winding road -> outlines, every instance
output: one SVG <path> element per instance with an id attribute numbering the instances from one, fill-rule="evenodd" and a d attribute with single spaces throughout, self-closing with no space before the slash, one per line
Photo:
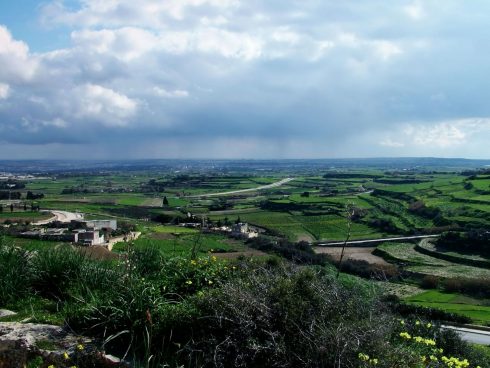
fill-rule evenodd
<path id="1" fill-rule="evenodd" d="M 460 327 L 444 325 L 441 328 L 453 330 L 457 332 L 463 340 L 473 343 L 477 344 L 486 345 L 490 345 L 490 331 L 470 328 L 468 327 Z"/>
<path id="2" fill-rule="evenodd" d="M 52 222 L 57 221 L 64 223 L 68 223 L 74 220 L 82 220 L 84 217 L 82 213 L 75 213 L 66 211 L 56 210 L 51 210 L 53 211 L 49 211 L 54 215 L 51 218 L 33 223 L 33 225 L 45 225 Z"/>
<path id="3" fill-rule="evenodd" d="M 291 181 L 295 179 L 296 178 L 286 178 L 277 182 L 270 184 L 252 188 L 238 190 L 225 192 L 212 193 L 187 196 L 187 198 L 201 198 L 206 197 L 219 196 L 235 194 L 250 192 L 258 191 L 278 187 Z"/>

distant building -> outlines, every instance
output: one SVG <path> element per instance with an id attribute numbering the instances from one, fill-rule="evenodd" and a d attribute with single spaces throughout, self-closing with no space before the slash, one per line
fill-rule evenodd
<path id="1" fill-rule="evenodd" d="M 250 229 L 248 223 L 238 223 L 233 225 L 231 229 L 231 233 L 233 236 L 249 238 L 253 238 L 258 236 L 258 232 L 255 231 Z"/>
<path id="2" fill-rule="evenodd" d="M 71 222 L 77 224 L 78 224 L 83 228 L 98 230 L 104 230 L 102 229 L 113 230 L 117 230 L 117 220 L 111 220 L 105 219 L 103 220 L 85 220 L 79 221 L 75 220 Z"/>
<path id="3" fill-rule="evenodd" d="M 87 246 L 97 245 L 101 245 L 105 242 L 104 235 L 100 234 L 99 230 L 89 230 L 82 229 L 74 231 L 77 238 L 76 242 Z"/>

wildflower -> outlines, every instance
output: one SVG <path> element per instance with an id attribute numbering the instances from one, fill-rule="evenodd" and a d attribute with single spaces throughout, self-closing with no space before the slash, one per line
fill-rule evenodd
<path id="1" fill-rule="evenodd" d="M 431 323 L 427 323 L 426 327 L 429 328 L 433 327 L 432 326 L 432 324 Z"/>
<path id="2" fill-rule="evenodd" d="M 63 355 L 64 359 L 67 360 L 69 359 L 69 356 L 67 352 L 64 352 Z"/>
<path id="3" fill-rule="evenodd" d="M 212 258 L 211 258 L 213 262 L 216 262 L 217 261 L 217 257 L 216 256 L 212 256 Z"/>
<path id="4" fill-rule="evenodd" d="M 84 347 L 82 344 L 78 344 L 77 347 L 78 350 L 81 351 L 85 348 Z"/>
<path id="5" fill-rule="evenodd" d="M 193 261 L 192 259 L 190 263 L 193 265 L 196 265 L 197 264 L 196 260 L 193 259 Z"/>
<path id="6" fill-rule="evenodd" d="M 402 332 L 398 335 L 401 337 L 407 339 L 411 339 L 411 335 L 409 333 L 405 332 Z"/>
<path id="7" fill-rule="evenodd" d="M 191 285 L 192 283 L 192 281 L 191 280 L 187 280 L 185 283 L 188 285 Z"/>
<path id="8" fill-rule="evenodd" d="M 213 284 L 213 281 L 212 280 L 208 280 L 208 284 L 211 285 Z"/>
<path id="9" fill-rule="evenodd" d="M 363 353 L 359 353 L 358 356 L 361 361 L 368 361 L 370 359 L 369 356 L 369 355 Z"/>
<path id="10" fill-rule="evenodd" d="M 405 325 L 405 321 L 403 320 L 401 320 L 400 323 L 401 325 Z"/>
<path id="11" fill-rule="evenodd" d="M 52 364 L 47 367 L 48 368 L 54 368 L 56 367 Z"/>
<path id="12" fill-rule="evenodd" d="M 418 325 L 420 325 L 420 321 L 417 320 L 415 324 Z"/>
<path id="13" fill-rule="evenodd" d="M 429 357 L 431 361 L 438 361 L 438 358 L 436 356 L 432 355 L 429 356 Z"/>
<path id="14" fill-rule="evenodd" d="M 377 365 L 378 363 L 378 359 L 374 358 L 372 359 L 371 360 L 370 358 L 369 363 L 373 365 Z"/>

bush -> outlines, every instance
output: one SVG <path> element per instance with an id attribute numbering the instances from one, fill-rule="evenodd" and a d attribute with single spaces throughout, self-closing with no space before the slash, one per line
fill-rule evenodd
<path id="1" fill-rule="evenodd" d="M 436 276 L 432 275 L 426 275 L 422 278 L 421 283 L 421 287 L 425 289 L 434 289 L 438 288 L 440 282 L 440 278 Z"/>
<path id="2" fill-rule="evenodd" d="M 477 279 L 455 278 L 445 279 L 442 285 L 445 291 L 450 292 L 462 293 L 465 294 L 479 297 L 486 298 L 490 297 L 490 279 Z"/>
<path id="3" fill-rule="evenodd" d="M 211 292 L 199 301 L 202 318 L 199 322 L 199 332 L 185 348 L 188 361 L 197 362 L 204 366 L 227 367 L 335 367 L 340 360 L 345 367 L 357 366 L 359 351 L 377 352 L 384 346 L 390 332 L 390 323 L 378 304 L 376 294 L 370 292 L 364 283 L 357 282 L 349 286 L 342 284 L 329 275 L 317 269 L 282 266 L 272 269 L 251 270 L 238 279 L 231 280 L 218 289 Z"/>
<path id="4" fill-rule="evenodd" d="M 22 249 L 6 244 L 0 237 L 0 306 L 6 306 L 29 294 L 30 289 L 29 289 L 33 274 L 29 261 L 29 253 Z"/>

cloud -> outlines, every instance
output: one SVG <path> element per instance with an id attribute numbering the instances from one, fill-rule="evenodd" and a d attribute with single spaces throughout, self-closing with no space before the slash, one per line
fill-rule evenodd
<path id="1" fill-rule="evenodd" d="M 10 92 L 10 88 L 8 84 L 0 83 L 0 100 L 9 98 L 8 97 Z"/>
<path id="2" fill-rule="evenodd" d="M 184 98 L 189 96 L 189 92 L 185 90 L 177 90 L 169 91 L 163 88 L 159 87 L 154 87 L 153 90 L 156 95 L 161 97 L 172 98 Z"/>
<path id="3" fill-rule="evenodd" d="M 403 7 L 404 12 L 411 18 L 414 20 L 420 20 L 426 16 L 426 14 L 422 5 L 420 1 L 416 1 L 412 3 Z"/>
<path id="4" fill-rule="evenodd" d="M 283 157 L 303 154 L 307 157 L 412 154 L 448 155 L 452 154 L 489 155 L 487 125 L 472 117 L 481 115 L 483 122 L 490 114 L 486 91 L 490 78 L 486 71 L 490 55 L 484 30 L 490 20 L 490 4 L 481 4 L 477 10 L 457 1 L 446 4 L 443 11 L 436 0 L 399 2 L 372 0 L 360 2 L 305 2 L 297 1 L 269 2 L 234 0 L 65 0 L 48 1 L 41 9 L 40 17 L 47 30 L 22 41 L 18 33 L 0 25 L 0 138 L 8 144 L 57 144 L 90 146 L 93 152 L 114 152 L 122 144 L 139 141 L 138 155 L 154 154 L 154 146 L 164 141 L 167 147 L 185 147 L 160 153 L 185 155 L 190 144 L 194 157 L 209 152 L 216 157 L 263 157 Z"/>
<path id="5" fill-rule="evenodd" d="M 75 110 L 74 115 L 79 119 L 88 119 L 96 121 L 109 126 L 124 126 L 128 124 L 128 119 L 132 117 L 136 112 L 138 107 L 138 102 L 129 98 L 128 97 L 113 90 L 102 86 L 90 84 L 86 84 L 78 88 L 76 91 L 79 103 Z"/>
<path id="6" fill-rule="evenodd" d="M 404 146 L 415 147 L 438 148 L 447 149 L 465 145 L 469 143 L 476 135 L 488 136 L 490 133 L 490 118 L 467 118 L 447 121 L 433 122 L 429 123 L 425 122 L 402 124 L 393 135 L 398 139 L 396 140 L 390 137 L 380 142 L 380 145 L 388 147 L 406 147 Z"/>
<path id="7" fill-rule="evenodd" d="M 392 140 L 391 138 L 388 138 L 378 143 L 382 146 L 397 148 L 400 147 L 404 147 L 405 145 L 404 143 Z"/>
<path id="8" fill-rule="evenodd" d="M 11 34 L 5 26 L 0 25 L 0 82 L 20 82 L 30 80 L 34 75 L 38 66 L 37 60 L 30 55 L 28 46 L 24 42 L 18 41 L 13 39 Z"/>

